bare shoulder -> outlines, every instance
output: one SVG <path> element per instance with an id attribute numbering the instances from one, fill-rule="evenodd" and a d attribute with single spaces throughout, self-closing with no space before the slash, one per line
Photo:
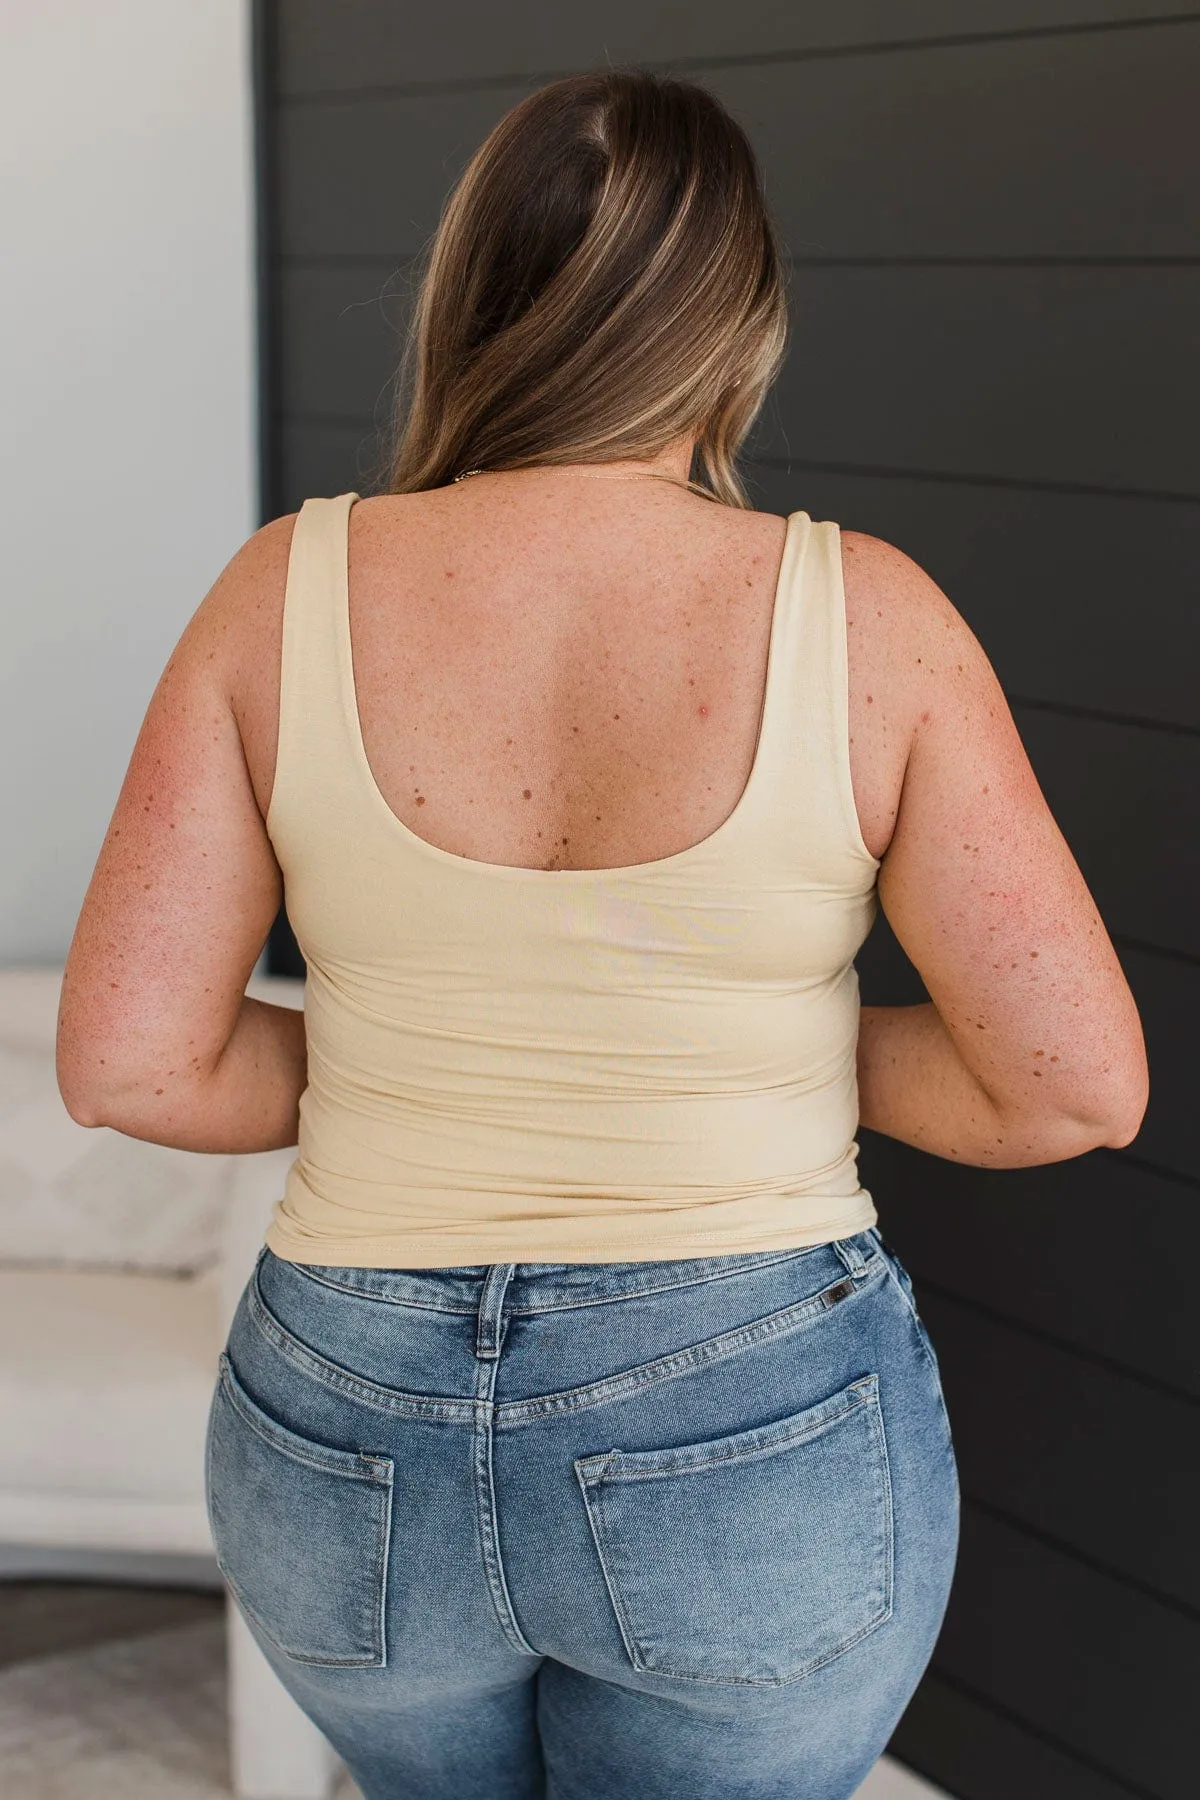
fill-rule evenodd
<path id="1" fill-rule="evenodd" d="M 848 639 L 852 662 L 878 682 L 898 716 L 907 712 L 910 729 L 918 725 L 923 709 L 957 686 L 995 683 L 990 661 L 968 623 L 933 577 L 906 552 L 884 540 L 861 531 L 840 531 Z"/>
<path id="2" fill-rule="evenodd" d="M 191 618 L 174 655 L 204 666 L 215 690 L 223 696 L 235 719 L 255 796 L 264 819 L 269 805 L 276 749 L 284 607 L 291 546 L 297 513 L 288 513 L 260 527 L 231 557 Z"/>
<path id="3" fill-rule="evenodd" d="M 205 599 L 204 605 L 215 618 L 246 611 L 270 613 L 275 607 L 282 607 L 293 534 L 298 513 L 292 512 L 264 524 L 238 549 L 222 571 Z"/>
<path id="4" fill-rule="evenodd" d="M 941 651 L 961 645 L 972 645 L 982 654 L 981 647 L 963 616 L 934 578 L 903 550 L 887 541 L 861 532 L 842 528 L 840 532 L 848 623 L 872 616 L 880 621 L 877 635 L 895 634 L 897 640 L 910 640 L 916 645 Z"/>
<path id="5" fill-rule="evenodd" d="M 282 633 L 282 618 L 292 537 L 297 514 L 291 512 L 260 527 L 229 559 L 192 617 L 180 642 L 180 648 L 213 664 L 223 677 L 226 692 L 235 697 L 242 690 L 247 672 L 261 670 L 264 658 L 277 660 Z"/>

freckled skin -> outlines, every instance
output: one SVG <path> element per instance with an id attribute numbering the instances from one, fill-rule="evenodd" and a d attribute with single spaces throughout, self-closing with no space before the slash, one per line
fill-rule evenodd
<path id="1" fill-rule="evenodd" d="M 658 860 L 705 840 L 730 816 L 746 787 L 758 734 L 784 518 L 712 504 L 660 483 L 604 484 L 552 469 L 359 502 L 350 517 L 350 624 L 356 697 L 366 757 L 385 802 L 430 842 L 477 861 L 542 869 L 541 844 L 553 843 L 559 867 L 595 868 Z M 850 786 L 862 843 L 879 864 L 879 899 L 939 1006 L 863 1008 L 859 1044 L 861 1122 L 938 1154 L 1001 1166 L 1077 1153 L 1131 1114 L 1144 1065 L 1137 1019 L 1109 938 L 1040 794 L 983 651 L 937 585 L 892 545 L 837 527 L 823 542 L 841 560 L 845 605 Z M 84 1073 L 131 1035 L 152 1046 L 106 1083 L 154 1098 L 168 1066 L 190 1085 L 186 1108 L 172 1087 L 171 1117 L 196 1114 L 203 1080 L 224 1058 L 246 963 L 280 905 L 279 872 L 262 829 L 272 799 L 279 710 L 278 671 L 291 516 L 258 532 L 201 611 L 208 622 L 167 664 L 156 720 L 112 828 L 63 985 L 86 1000 L 63 1036 L 69 1065 L 73 1027 Z M 232 1149 L 295 1143 L 293 1076 L 304 1076 L 293 1032 L 276 1068 L 249 1043 L 225 1063 L 225 1106 L 242 1105 Z M 664 463 L 685 474 L 691 445 L 673 446 Z M 195 975 L 197 942 L 205 944 L 205 989 Z M 697 686 L 722 700 L 697 704 Z"/>
<path id="2" fill-rule="evenodd" d="M 1078 1153 L 1103 1140 L 1114 1116 L 1127 1115 L 1145 1068 L 1136 1009 L 1092 899 L 1038 787 L 999 685 L 982 649 L 932 581 L 895 548 L 854 533 L 842 532 L 850 669 L 851 764 L 864 838 L 870 848 L 870 782 L 857 779 L 886 740 L 869 740 L 865 717 L 902 696 L 910 702 L 911 736 L 896 732 L 908 753 L 902 773 L 904 802 L 879 872 L 879 897 L 891 924 L 940 1004 L 927 1011 L 864 1007 L 859 1047 L 861 1122 L 942 1153 L 1009 1166 Z M 934 1115 L 913 1131 L 920 1058 Z M 1119 1063 L 1097 1052 L 1115 1042 L 1125 1048 L 1125 1088 L 1109 1079 Z M 910 1086 L 900 1074 L 877 1078 L 876 1068 L 905 1070 L 904 1050 L 916 1048 Z M 1065 1029 L 1070 1043 L 1035 1058 L 1032 1049 Z M 869 636 L 856 637 L 855 622 L 869 616 L 876 623 L 877 660 Z M 897 1064 L 882 1054 L 893 1040 L 902 1049 Z M 854 715 L 857 680 L 862 710 Z"/>

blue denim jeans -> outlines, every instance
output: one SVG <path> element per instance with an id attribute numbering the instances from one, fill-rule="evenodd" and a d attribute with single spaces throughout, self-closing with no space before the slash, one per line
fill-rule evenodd
<path id="1" fill-rule="evenodd" d="M 264 1249 L 232 1326 L 213 1400 L 207 1451 L 208 1505 L 220 1566 L 258 1641 L 286 1687 L 335 1747 L 370 1800 L 848 1800 L 883 1750 L 932 1653 L 948 1598 L 958 1540 L 958 1480 L 936 1361 L 903 1268 L 875 1229 L 822 1247 L 662 1262 L 489 1265 L 407 1271 L 294 1265 Z"/>

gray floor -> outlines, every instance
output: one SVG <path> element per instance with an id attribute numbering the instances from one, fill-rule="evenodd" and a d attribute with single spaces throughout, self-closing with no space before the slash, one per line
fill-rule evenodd
<path id="1" fill-rule="evenodd" d="M 96 1645 L 134 1637 L 222 1615 L 222 1598 L 215 1594 L 108 1584 L 32 1580 L 0 1582 L 0 1668 Z"/>

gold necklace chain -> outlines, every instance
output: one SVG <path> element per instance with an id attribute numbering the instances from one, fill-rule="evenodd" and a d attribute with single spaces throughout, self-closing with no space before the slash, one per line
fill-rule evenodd
<path id="1" fill-rule="evenodd" d="M 605 475 L 577 469 L 573 471 L 581 478 L 605 481 L 618 481 L 624 479 L 658 479 L 680 487 L 688 491 L 697 491 L 698 484 L 680 481 L 676 478 L 653 471 L 629 471 L 613 475 Z M 472 476 L 493 472 L 521 472 L 519 471 L 489 471 L 483 468 L 472 468 L 460 472 L 453 477 L 453 482 L 458 483 Z M 537 467 L 564 467 L 564 465 L 533 465 Z M 699 489 L 703 492 L 707 495 L 707 490 Z"/>
<path id="2" fill-rule="evenodd" d="M 662 475 L 654 468 L 629 468 L 620 475 L 598 475 L 585 467 L 573 471 L 584 481 L 675 481 L 676 486 L 681 486 L 674 475 Z M 455 481 L 466 481 L 467 475 L 518 475 L 520 470 L 497 468 L 464 468 L 460 474 L 454 476 Z M 537 463 L 538 468 L 560 468 L 564 464 Z"/>

